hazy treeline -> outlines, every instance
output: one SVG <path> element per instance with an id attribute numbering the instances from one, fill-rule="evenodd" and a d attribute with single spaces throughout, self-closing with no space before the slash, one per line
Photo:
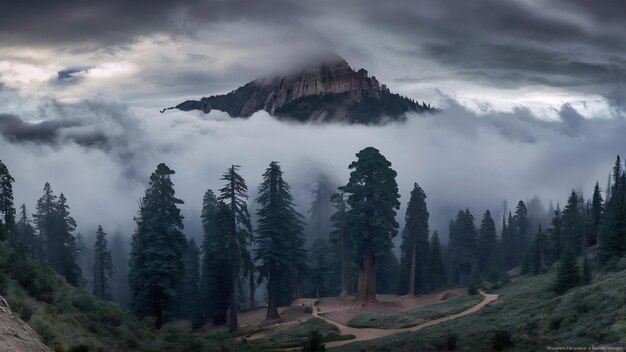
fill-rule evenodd
<path id="1" fill-rule="evenodd" d="M 140 316 L 155 316 L 157 328 L 172 317 L 188 318 L 196 328 L 209 320 L 216 325 L 228 323 L 231 331 L 237 330 L 237 311 L 256 307 L 256 290 L 263 287 L 268 319 L 279 318 L 278 308 L 300 297 L 355 296 L 355 305 L 365 305 L 376 300 L 376 293 L 418 294 L 453 286 L 469 286 L 473 292 L 485 281 L 500 285 L 508 282 L 508 270 L 519 267 L 522 274 L 541 274 L 555 263 L 559 263 L 555 290 L 562 292 L 578 284 L 591 281 L 592 267 L 613 267 L 626 251 L 626 178 L 621 160 L 618 156 L 604 193 L 597 182 L 590 200 L 573 190 L 562 210 L 559 204 L 545 211 L 538 197 L 518 203 L 500 219 L 494 219 L 489 209 L 477 221 L 468 209 L 462 210 L 449 222 L 447 244 L 442 244 L 438 232 L 430 230 L 426 192 L 415 182 L 406 208 L 404 228 L 400 231 L 396 216 L 400 206 L 396 174 L 390 162 L 375 148 L 368 147 L 356 154 L 357 159 L 349 165 L 350 177 L 345 185 L 338 186 L 321 174 L 313 190 L 308 219 L 296 210 L 290 188 L 278 162 L 272 161 L 265 171 L 255 199 L 256 218 L 253 224 L 249 210 L 248 187 L 236 164 L 226 170 L 221 179 L 223 187 L 215 191 L 205 189 L 201 217 L 203 235 L 201 243 L 185 236 L 180 206 L 171 177 L 175 171 L 160 163 L 153 174 L 135 216 L 136 228 L 130 244 L 119 234 L 108 237 L 105 224 L 97 228 L 93 243 L 86 243 L 82 235 L 75 232 L 76 224 L 63 193 L 56 195 L 47 182 L 31 216 L 24 204 L 17 210 L 13 203 L 13 178 L 5 165 L 0 162 L 0 236 L 15 248 L 34 258 L 47 263 L 73 285 L 87 287 L 94 295 L 104 299 L 116 298 Z M 400 258 L 394 254 L 392 239 L 400 233 Z M 580 254 L 585 256 L 581 269 L 575 259 Z M 592 261 L 587 248 L 598 248 Z"/>

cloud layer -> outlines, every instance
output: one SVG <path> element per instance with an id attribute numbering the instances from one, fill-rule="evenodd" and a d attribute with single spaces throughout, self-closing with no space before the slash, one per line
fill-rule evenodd
<path id="1" fill-rule="evenodd" d="M 120 230 L 128 235 L 133 229 L 132 219 L 150 174 L 159 162 L 165 162 L 177 172 L 174 179 L 178 196 L 185 201 L 184 209 L 190 234 L 197 237 L 202 195 L 207 188 L 218 189 L 221 173 L 232 163 L 242 165 L 241 171 L 251 190 L 252 202 L 263 171 L 271 160 L 280 160 L 297 199 L 298 207 L 304 214 L 308 208 L 310 190 L 318 174 L 323 173 L 340 183 L 346 183 L 349 173 L 347 166 L 361 148 L 375 146 L 390 160 L 397 171 L 403 206 L 398 216 L 401 221 L 412 183 L 417 182 L 426 190 L 433 226 L 447 236 L 447 222 L 459 209 L 469 207 L 477 218 L 486 208 L 499 217 L 503 199 L 508 199 L 510 205 L 520 199 L 525 200 L 538 193 L 544 200 L 564 200 L 572 188 L 589 192 L 596 180 L 604 183 L 616 154 L 626 150 L 626 126 L 616 119 L 584 120 L 571 106 L 565 105 L 559 111 L 560 120 L 551 122 L 539 119 L 526 110 L 478 115 L 451 100 L 447 110 L 437 115 L 412 116 L 406 124 L 391 124 L 385 127 L 286 124 L 260 112 L 247 119 L 232 119 L 219 111 L 207 115 L 179 112 L 160 114 L 144 109 L 130 109 L 116 103 L 91 101 L 69 105 L 57 103 L 57 108 L 46 107 L 41 109 L 58 114 L 45 119 L 51 122 L 54 138 L 38 138 L 1 129 L 0 147 L 2 158 L 16 178 L 16 197 L 18 202 L 26 202 L 31 211 L 45 181 L 50 181 L 55 192 L 65 192 L 81 231 L 91 233 L 99 223 L 112 232 Z M 79 129 L 103 133 L 102 143 L 84 143 L 79 139 L 62 137 L 78 127 L 60 122 L 73 121 L 72 116 L 81 116 Z M 0 127 L 18 120 L 15 116 L 1 116 Z M 25 128 L 43 129 L 40 124 Z"/>
<path id="2" fill-rule="evenodd" d="M 103 3 L 90 1 L 16 2 L 6 5 L 0 27 L 0 38 L 6 48 L 0 56 L 0 83 L 25 95 L 52 95 L 64 101 L 76 101 L 101 95 L 157 109 L 190 98 L 225 92 L 268 72 L 282 69 L 320 51 L 336 51 L 356 67 L 365 67 L 393 89 L 414 98 L 440 104 L 437 88 L 467 105 L 488 104 L 510 110 L 518 105 L 555 117 L 552 110 L 568 102 L 586 116 L 623 116 L 626 93 L 626 42 L 623 38 L 623 29 L 626 25 L 626 4 L 618 0 L 595 2 L 580 0 L 535 1 L 517 0 L 446 1 L 426 0 L 418 2 L 403 0 L 388 2 L 351 0 L 339 2 L 325 0 L 312 2 L 277 0 L 259 2 L 250 0 L 221 1 L 197 0 L 182 3 L 169 1 L 129 1 L 114 0 Z M 58 85 L 58 77 L 81 76 L 62 85 Z"/>

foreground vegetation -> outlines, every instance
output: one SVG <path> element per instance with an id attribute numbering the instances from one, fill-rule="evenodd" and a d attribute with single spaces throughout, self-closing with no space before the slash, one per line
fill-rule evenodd
<path id="1" fill-rule="evenodd" d="M 222 351 L 248 351 L 246 346 L 223 333 L 200 336 L 183 332 L 177 329 L 169 328 L 158 331 L 153 328 L 153 321 L 140 320 L 114 303 L 96 298 L 82 289 L 73 287 L 49 267 L 27 257 L 4 244 L 0 242 L 0 294 L 6 298 L 14 313 L 31 326 L 54 351 Z"/>
<path id="2" fill-rule="evenodd" d="M 319 318 L 312 318 L 307 320 L 277 331 L 265 330 L 268 337 L 267 339 L 250 341 L 247 343 L 256 351 L 260 351 L 278 349 L 284 349 L 300 347 L 314 331 L 317 332 L 322 343 L 333 341 L 337 341 L 353 339 L 354 335 L 340 335 L 338 327 Z"/>
<path id="3" fill-rule="evenodd" d="M 393 315 L 368 313 L 356 316 L 347 322 L 347 326 L 358 328 L 368 328 L 391 329 L 403 328 L 417 325 L 423 322 L 458 313 L 472 307 L 480 302 L 484 298 L 480 295 L 464 295 L 450 298 L 443 302 L 436 304 L 408 309 Z"/>
<path id="4" fill-rule="evenodd" d="M 551 290 L 555 279 L 555 270 L 536 276 L 523 276 L 496 290 L 500 297 L 497 301 L 473 314 L 432 326 L 414 333 L 406 333 L 375 340 L 342 346 L 332 350 L 341 352 L 424 351 L 486 351 L 490 350 L 543 351 L 548 346 L 580 346 L 603 345 L 626 346 L 626 259 L 614 267 L 615 271 L 599 274 L 591 285 L 575 287 L 562 295 L 558 295 Z"/>

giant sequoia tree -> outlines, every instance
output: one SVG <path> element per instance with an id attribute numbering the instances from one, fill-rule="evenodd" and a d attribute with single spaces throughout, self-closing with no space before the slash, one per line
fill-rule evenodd
<path id="1" fill-rule="evenodd" d="M 274 319 L 280 317 L 277 310 L 280 287 L 289 287 L 292 291 L 297 289 L 297 281 L 303 270 L 305 265 L 306 254 L 303 248 L 304 242 L 302 217 L 295 209 L 289 186 L 282 177 L 283 173 L 278 162 L 272 161 L 263 175 L 263 180 L 259 188 L 257 201 L 261 207 L 257 212 L 258 218 L 258 228 L 256 232 L 257 247 L 255 251 L 255 259 L 259 261 L 260 280 L 267 279 L 268 310 L 265 319 Z"/>
<path id="2" fill-rule="evenodd" d="M 93 284 L 92 291 L 95 296 L 104 299 L 111 299 L 108 282 L 112 274 L 112 267 L 111 252 L 108 247 L 108 243 L 106 239 L 106 234 L 99 224 L 96 234 L 96 240 L 94 246 L 93 280 Z"/>
<path id="3" fill-rule="evenodd" d="M 425 273 L 426 265 L 428 258 L 428 246 L 429 226 L 428 222 L 429 216 L 426 203 L 426 195 L 421 187 L 415 182 L 414 187 L 411 193 L 405 216 L 405 227 L 402 236 L 402 245 L 403 263 L 408 265 L 408 295 L 415 295 L 416 286 L 419 293 L 426 290 Z"/>
<path id="4" fill-rule="evenodd" d="M 438 231 L 436 229 L 431 236 L 429 252 L 428 253 L 427 276 L 428 290 L 434 290 L 443 287 L 447 282 L 447 275 L 440 243 Z"/>
<path id="5" fill-rule="evenodd" d="M 183 204 L 182 200 L 176 198 L 173 184 L 171 177 L 175 172 L 162 162 L 150 177 L 150 182 L 140 203 L 139 215 L 136 219 L 137 227 L 132 239 L 132 246 L 129 264 L 129 284 L 131 292 L 131 307 L 139 316 L 156 315 L 155 328 L 160 329 L 177 298 L 177 291 L 180 287 L 184 271 L 183 255 L 186 243 L 185 237 L 183 233 L 183 217 L 178 205 Z"/>
<path id="6" fill-rule="evenodd" d="M 399 201 L 398 186 L 395 179 L 397 174 L 391 167 L 391 163 L 376 149 L 372 147 L 367 147 L 356 154 L 357 160 L 348 165 L 351 170 L 349 183 L 341 188 L 348 196 L 347 203 L 350 207 L 348 214 L 348 221 L 351 230 L 353 252 L 358 263 L 359 273 L 355 305 L 360 306 L 376 300 L 376 258 L 386 254 L 392 245 L 391 239 L 395 236 L 399 225 L 395 219 L 396 213 L 400 205 Z"/>
<path id="7" fill-rule="evenodd" d="M 221 180 L 225 181 L 225 185 L 219 191 L 218 201 L 225 205 L 218 209 L 215 220 L 218 234 L 224 237 L 225 245 L 222 256 L 230 269 L 229 311 L 229 329 L 232 333 L 238 329 L 237 315 L 239 298 L 238 291 L 240 284 L 240 275 L 245 274 L 252 275 L 253 269 L 253 262 L 247 247 L 252 242 L 252 230 L 250 216 L 247 207 L 247 186 L 244 179 L 238 173 L 239 165 L 232 165 L 222 176 Z"/>

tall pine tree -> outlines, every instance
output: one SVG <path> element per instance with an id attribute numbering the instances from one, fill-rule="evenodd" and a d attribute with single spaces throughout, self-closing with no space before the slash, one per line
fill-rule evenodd
<path id="1" fill-rule="evenodd" d="M 283 178 L 283 173 L 278 162 L 272 161 L 263 175 L 263 180 L 259 187 L 257 201 L 261 207 L 257 212 L 258 218 L 258 228 L 256 232 L 256 239 L 255 258 L 259 263 L 258 271 L 260 275 L 259 279 L 268 281 L 267 287 L 268 307 L 266 320 L 279 318 L 278 311 L 280 288 L 286 287 L 291 289 L 291 297 L 296 289 L 298 276 L 302 274 L 305 263 L 306 253 L 303 248 L 304 242 L 302 217 L 295 209 L 289 186 Z"/>
<path id="2" fill-rule="evenodd" d="M 584 240 L 583 235 L 583 227 L 584 221 L 581 210 L 582 209 L 580 199 L 577 193 L 573 189 L 562 214 L 563 228 L 564 239 L 567 244 L 571 244 L 576 255 L 581 254 L 582 252 Z"/>
<path id="3" fill-rule="evenodd" d="M 467 285 L 471 276 L 477 272 L 476 243 L 477 236 L 473 216 L 467 208 L 465 211 L 459 211 L 455 220 L 450 222 L 450 233 L 448 245 L 448 254 L 450 269 L 450 278 L 453 284 Z"/>
<path id="4" fill-rule="evenodd" d="M 429 252 L 428 253 L 427 278 L 430 291 L 438 289 L 444 286 L 447 282 L 447 275 L 438 232 L 436 229 L 431 236 Z"/>
<path id="5" fill-rule="evenodd" d="M 626 176 L 623 171 L 621 158 L 617 156 L 613 172 L 613 183 L 610 187 L 610 196 L 606 199 L 604 215 L 599 229 L 598 248 L 598 260 L 600 265 L 605 265 L 611 261 L 616 260 L 626 252 Z"/>
<path id="6" fill-rule="evenodd" d="M 336 251 L 340 257 L 338 261 L 341 263 L 341 282 L 340 297 L 345 297 L 350 295 L 350 268 L 351 264 L 350 247 L 350 234 L 347 221 L 347 206 L 344 193 L 341 191 L 332 195 L 331 201 L 335 209 L 335 211 L 331 217 L 332 229 L 330 236 L 330 241 L 335 244 Z"/>
<path id="7" fill-rule="evenodd" d="M 99 225 L 96 234 L 96 238 L 94 246 L 94 255 L 93 272 L 92 291 L 95 296 L 104 299 L 112 299 L 109 289 L 109 283 L 113 270 L 111 254 L 106 237 L 107 234 L 104 232 L 102 226 Z"/>
<path id="8" fill-rule="evenodd" d="M 8 239 L 10 244 L 15 245 L 17 244 L 15 221 L 16 212 L 13 201 L 14 201 L 13 194 L 13 184 L 15 181 L 11 175 L 6 165 L 0 160 L 0 241 Z"/>
<path id="9" fill-rule="evenodd" d="M 402 236 L 402 245 L 403 263 L 408 266 L 408 295 L 414 295 L 417 287 L 417 292 L 424 292 L 426 289 L 425 275 L 428 256 L 429 216 L 426 203 L 426 195 L 421 187 L 415 182 L 407 208 L 405 218 L 405 227 Z"/>
<path id="10" fill-rule="evenodd" d="M 490 275 L 495 271 L 496 257 L 496 244 L 497 240 L 495 223 L 488 209 L 484 214 L 482 219 L 477 242 L 478 265 L 481 272 L 485 275 Z"/>
<path id="11" fill-rule="evenodd" d="M 252 243 L 252 228 L 249 213 L 247 207 L 247 186 L 244 179 L 238 173 L 239 165 L 232 165 L 222 176 L 221 180 L 225 181 L 225 185 L 219 191 L 218 201 L 225 204 L 227 212 L 218 212 L 216 222 L 220 235 L 225 237 L 226 244 L 224 256 L 231 268 L 231 283 L 229 295 L 230 300 L 229 313 L 229 331 L 234 333 L 238 328 L 237 314 L 238 310 L 240 278 L 244 274 L 253 275 L 253 262 L 247 247 Z"/>
<path id="12" fill-rule="evenodd" d="M 150 177 L 150 181 L 140 204 L 139 215 L 136 219 L 137 227 L 131 242 L 131 253 L 129 261 L 129 285 L 131 293 L 131 306 L 134 312 L 141 317 L 148 315 L 156 315 L 155 328 L 160 329 L 176 301 L 178 292 L 184 272 L 184 265 L 183 258 L 186 242 L 183 232 L 183 217 L 178 206 L 184 202 L 176 197 L 173 183 L 170 177 L 176 173 L 162 162 Z"/>
<path id="13" fill-rule="evenodd" d="M 340 189 L 348 195 L 347 203 L 350 207 L 348 214 L 348 222 L 351 230 L 352 244 L 352 249 L 359 268 L 358 283 L 355 306 L 361 306 L 376 301 L 376 259 L 387 253 L 392 246 L 392 238 L 397 234 L 398 224 L 395 217 L 400 205 L 396 179 L 397 173 L 391 168 L 391 164 L 376 148 L 368 147 L 356 154 L 357 160 L 348 165 L 351 170 L 348 184 Z"/>

